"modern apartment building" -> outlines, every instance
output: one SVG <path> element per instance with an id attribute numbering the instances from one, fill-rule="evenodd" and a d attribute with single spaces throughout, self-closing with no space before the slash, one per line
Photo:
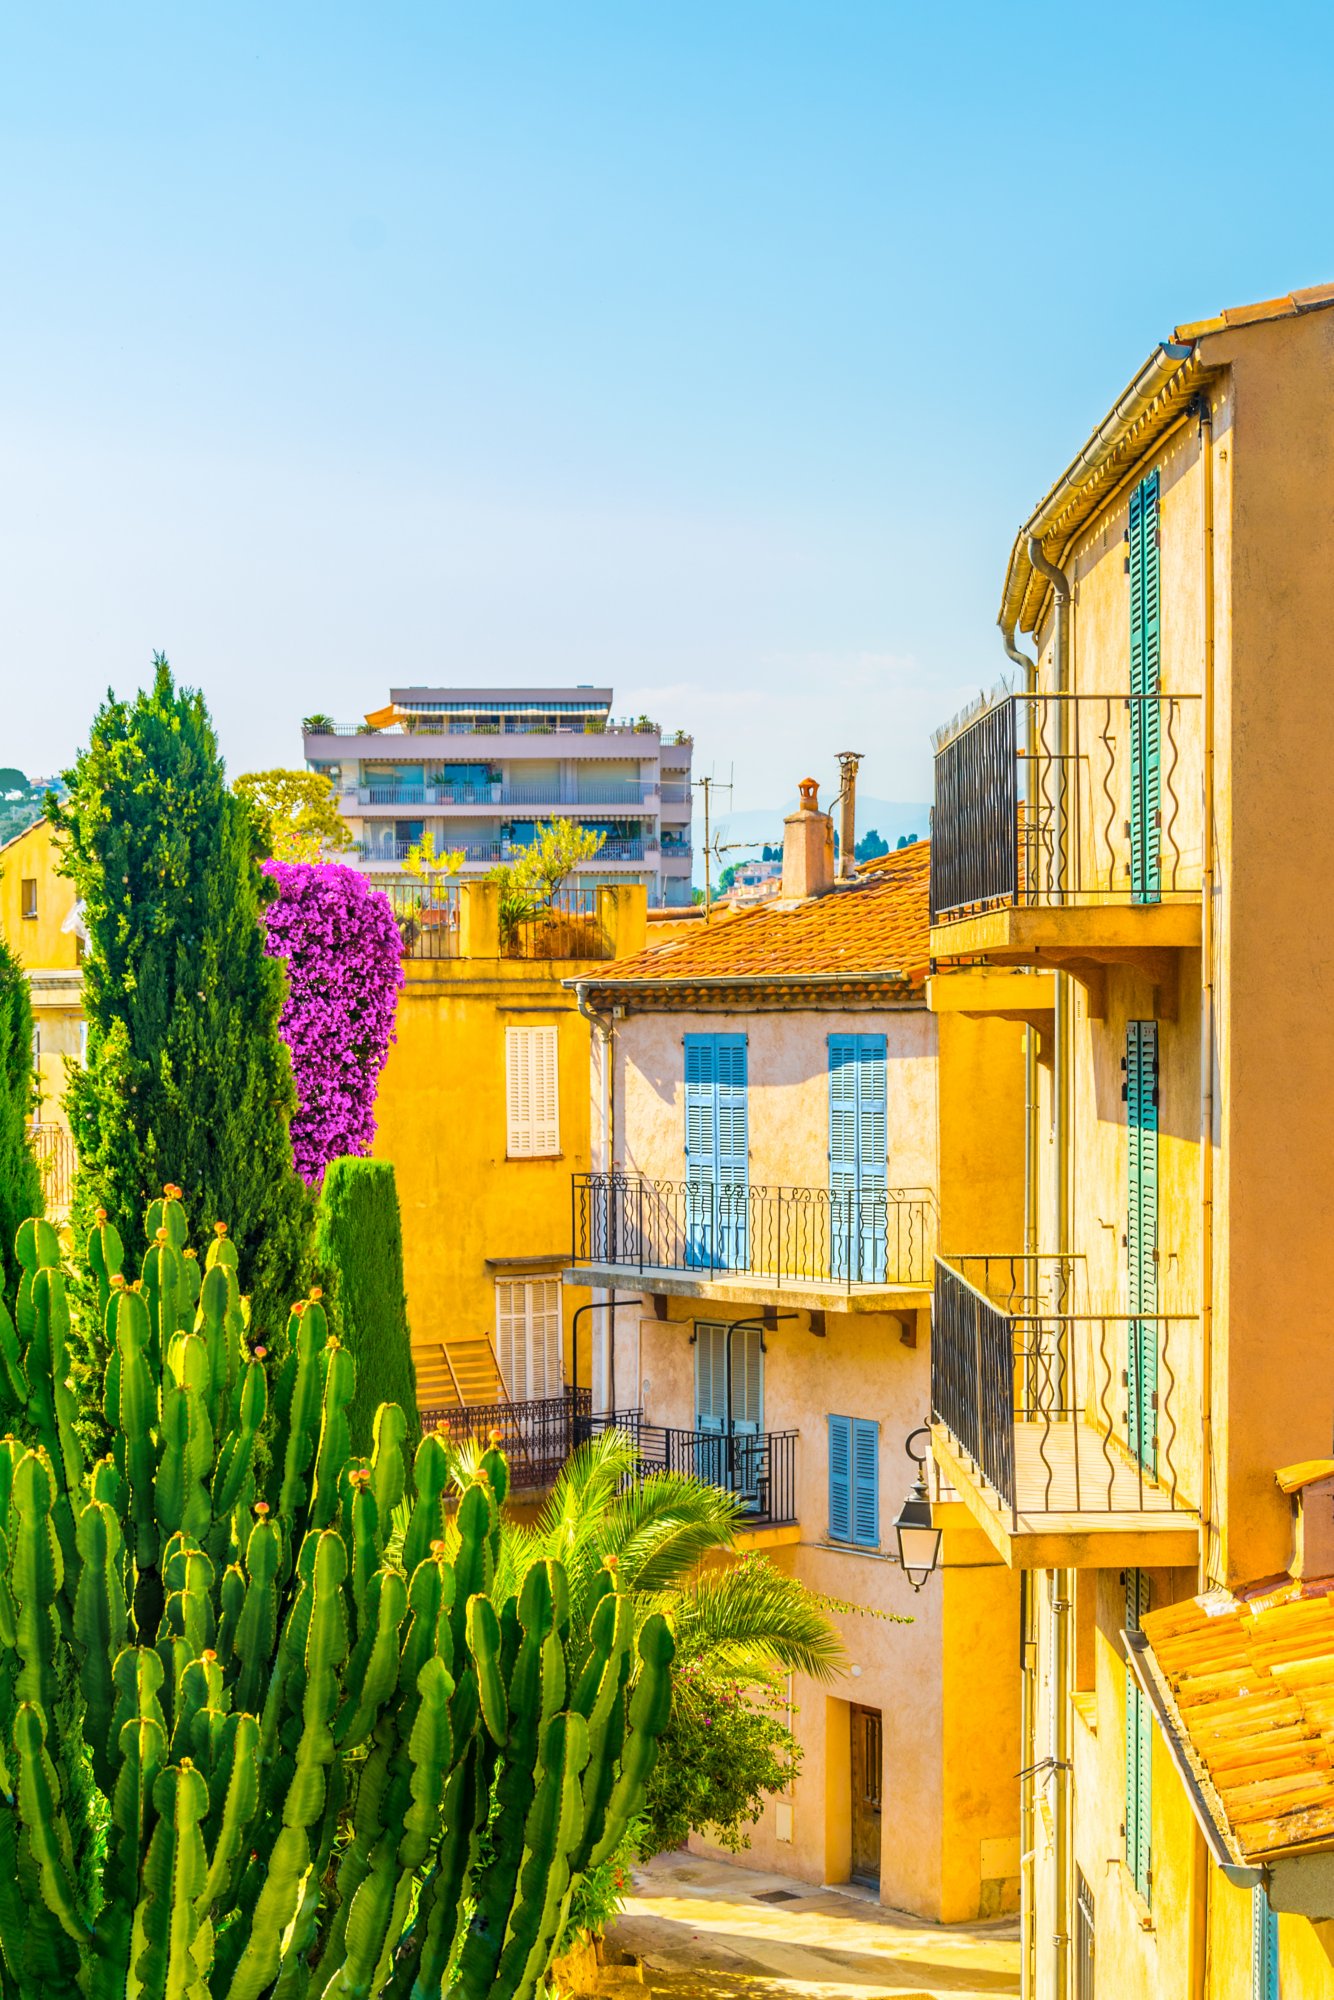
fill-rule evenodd
<path id="1" fill-rule="evenodd" d="M 1334 1339 L 1324 1288 L 1334 1234 L 1329 928 L 1322 897 L 1334 874 L 1334 694 L 1329 635 L 1334 623 L 1334 286 L 1180 326 L 1135 375 L 1031 516 L 1010 553 L 999 616 L 1014 684 L 938 736 L 931 855 L 931 1006 L 1028 1022 L 1028 1118 L 1009 1170 L 1024 1185 L 1023 1228 L 1000 1257 L 948 1235 L 936 1267 L 931 1401 L 936 1462 L 1022 1586 L 1022 1627 L 1008 1653 L 1021 1686 L 1024 1993 L 1054 2000 L 1137 1994 L 1148 2000 L 1328 2000 L 1334 1993 Z"/>
<path id="2" fill-rule="evenodd" d="M 348 859 L 380 876 L 401 872 L 409 852 L 429 830 L 439 851 L 463 852 L 463 877 L 480 875 L 532 840 L 538 823 L 557 817 L 573 819 L 604 836 L 600 851 L 576 876 L 583 888 L 642 883 L 653 908 L 691 904 L 691 738 L 681 730 L 667 736 L 650 718 L 612 719 L 612 689 L 580 686 L 560 688 L 392 688 L 388 705 L 345 725 L 326 715 L 307 716 L 302 728 L 307 766 L 331 777 L 356 846 Z"/>
<path id="3" fill-rule="evenodd" d="M 926 1006 L 928 846 L 921 842 L 835 884 L 833 827 L 808 780 L 785 830 L 782 894 L 759 907 L 689 928 L 642 956 L 583 966 L 569 978 L 594 1026 L 592 1170 L 573 1175 L 574 1246 L 566 1283 L 594 1303 L 587 1363 L 594 1410 L 633 1428 L 642 1462 L 691 1472 L 732 1489 L 741 1507 L 737 1553 L 759 1550 L 835 1605 L 849 1666 L 831 1685 L 794 1675 L 790 1703 L 804 1764 L 789 1793 L 765 1803 L 748 1862 L 809 1883 L 860 1880 L 887 1904 L 939 1922 L 997 1916 L 1018 1906 L 1019 1691 L 1010 1663 L 1018 1617 L 1018 1580 L 953 1495 L 940 1496 L 941 1562 L 919 1593 L 900 1559 L 895 1520 L 928 1450 L 931 1276 L 940 1231 L 973 1245 L 1000 1244 L 1022 1220 L 1014 1187 L 1008 1214 L 994 1165 L 1023 1134 L 1023 1044 L 1014 1022 L 936 1016 Z"/>

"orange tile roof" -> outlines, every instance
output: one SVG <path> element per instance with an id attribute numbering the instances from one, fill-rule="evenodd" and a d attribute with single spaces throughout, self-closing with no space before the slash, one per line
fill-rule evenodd
<path id="1" fill-rule="evenodd" d="M 589 985 L 716 983 L 737 980 L 847 977 L 851 979 L 898 976 L 903 984 L 920 988 L 928 968 L 929 896 L 929 842 L 920 840 L 863 866 L 851 882 L 822 896 L 784 907 L 768 903 L 732 915 L 727 921 L 694 928 L 632 958 L 611 963 Z"/>
<path id="2" fill-rule="evenodd" d="M 1192 341 L 1206 334 L 1284 317 L 1294 316 L 1334 305 L 1334 284 L 1328 283 L 1303 289 L 1272 299 L 1227 309 L 1213 317 L 1180 325 L 1174 329 L 1174 340 L 1180 343 Z"/>
<path id="3" fill-rule="evenodd" d="M 1142 1627 L 1213 1816 L 1248 1863 L 1303 1848 L 1334 1846 L 1334 1577 L 1297 1583 L 1287 1577 L 1242 1595 L 1188 1600 L 1145 1615 Z"/>

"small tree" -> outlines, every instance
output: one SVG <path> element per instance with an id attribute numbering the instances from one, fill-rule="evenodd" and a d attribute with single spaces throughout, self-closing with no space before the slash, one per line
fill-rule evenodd
<path id="1" fill-rule="evenodd" d="M 204 1220 L 225 1219 L 250 1272 L 256 1337 L 282 1327 L 291 1299 L 301 1293 L 311 1227 L 309 1198 L 293 1168 L 288 1122 L 296 1103 L 290 1060 L 278 1029 L 284 974 L 266 952 L 260 905 L 271 893 L 260 869 L 258 832 L 251 808 L 228 789 L 211 720 L 201 694 L 175 686 L 166 657 L 156 655 L 154 685 L 128 702 L 109 696 L 68 779 L 68 796 L 47 806 L 64 840 L 63 868 L 83 902 L 87 935 L 83 988 L 88 1031 L 88 1065 L 71 1073 L 66 1101 L 78 1156 L 72 1220 L 81 1237 L 99 1207 L 126 1219 L 127 1253 L 136 1263 L 145 1248 L 139 1219 L 173 1176 Z M 88 1342 L 95 1349 L 102 1333 L 94 1320 Z"/>
<path id="2" fill-rule="evenodd" d="M 317 1213 L 316 1254 L 332 1326 L 356 1364 L 357 1387 L 347 1413 L 353 1453 L 370 1453 L 375 1411 L 383 1400 L 396 1401 L 408 1419 L 411 1448 L 420 1433 L 403 1272 L 401 1223 L 393 1164 L 387 1161 L 342 1157 L 328 1165 Z"/>
<path id="3" fill-rule="evenodd" d="M 399 931 L 388 898 L 355 870 L 335 864 L 287 864 L 269 860 L 263 869 L 278 891 L 265 910 L 268 954 L 287 962 L 287 993 L 280 1019 L 280 1029 L 291 1053 L 298 1103 L 290 1125 L 294 1163 L 308 1186 L 317 1187 L 329 1161 L 339 1155 L 368 1153 L 375 1131 L 374 1107 L 379 1077 L 387 1056 L 402 978 Z"/>
<path id="4" fill-rule="evenodd" d="M 499 919 L 502 947 L 510 948 L 521 926 L 548 908 L 563 882 L 581 863 L 593 858 L 603 846 L 606 836 L 567 819 L 559 818 L 536 827 L 534 841 L 514 851 L 512 858 L 491 871 L 488 878 L 499 885 Z"/>
<path id="5" fill-rule="evenodd" d="M 7 944 L 0 938 L 0 1281 L 6 1301 L 13 1307 L 19 1272 L 13 1255 L 17 1227 L 28 1215 L 40 1215 L 44 1208 L 40 1174 L 27 1135 L 34 1105 L 33 1024 L 28 984 L 23 968 Z"/>
<path id="6" fill-rule="evenodd" d="M 318 862 L 328 853 L 344 852 L 354 844 L 338 807 L 333 781 L 320 772 L 276 769 L 239 776 L 232 789 L 252 805 L 261 827 L 264 843 L 274 859 L 287 863 Z"/>

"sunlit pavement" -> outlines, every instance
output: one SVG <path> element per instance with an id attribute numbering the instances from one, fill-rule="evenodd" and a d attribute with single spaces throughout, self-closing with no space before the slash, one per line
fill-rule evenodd
<path id="1" fill-rule="evenodd" d="M 901 2000 L 984 2000 L 1020 1992 L 1018 1929 L 1015 1919 L 941 1928 L 886 1909 L 854 1889 L 810 1889 L 792 1880 L 677 1853 L 661 1856 L 635 1874 L 635 1889 L 607 1942 L 644 1960 L 644 1994 L 674 1995 L 674 2000 L 777 2000 L 809 1995 L 839 2000 L 886 1995 Z M 760 1900 L 782 1891 L 783 1901 Z"/>

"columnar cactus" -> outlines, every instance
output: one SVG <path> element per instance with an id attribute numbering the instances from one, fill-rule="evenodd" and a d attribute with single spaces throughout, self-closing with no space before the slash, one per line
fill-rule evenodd
<path id="1" fill-rule="evenodd" d="M 532 1995 L 551 1958 L 578 1874 L 613 1852 L 639 1804 L 670 1706 L 671 1633 L 657 1616 L 635 1638 L 632 1608 L 609 1570 L 587 1634 L 572 1632 L 561 1565 L 534 1562 L 515 1598 L 492 1602 L 508 1467 L 492 1450 L 451 1515 L 443 1445 L 428 1434 L 405 1477 L 402 1411 L 381 1405 L 369 1461 L 349 1458 L 346 1411 L 355 1384 L 351 1356 L 330 1336 L 317 1294 L 294 1308 L 276 1384 L 275 1446 L 267 1497 L 257 1491 L 256 1448 L 268 1407 L 267 1356 L 249 1344 L 233 1246 L 219 1227 L 200 1271 L 175 1188 L 150 1209 L 142 1275 L 127 1284 L 117 1230 L 101 1215 L 86 1250 L 107 1335 L 104 1411 L 114 1450 L 90 1467 L 80 1449 L 66 1351 L 69 1322 L 59 1240 L 46 1222 L 25 1222 L 15 1245 L 22 1271 L 16 1323 L 0 1313 L 0 1501 L 0 1995 L 81 1994 L 89 2000 L 349 2000 Z"/>

